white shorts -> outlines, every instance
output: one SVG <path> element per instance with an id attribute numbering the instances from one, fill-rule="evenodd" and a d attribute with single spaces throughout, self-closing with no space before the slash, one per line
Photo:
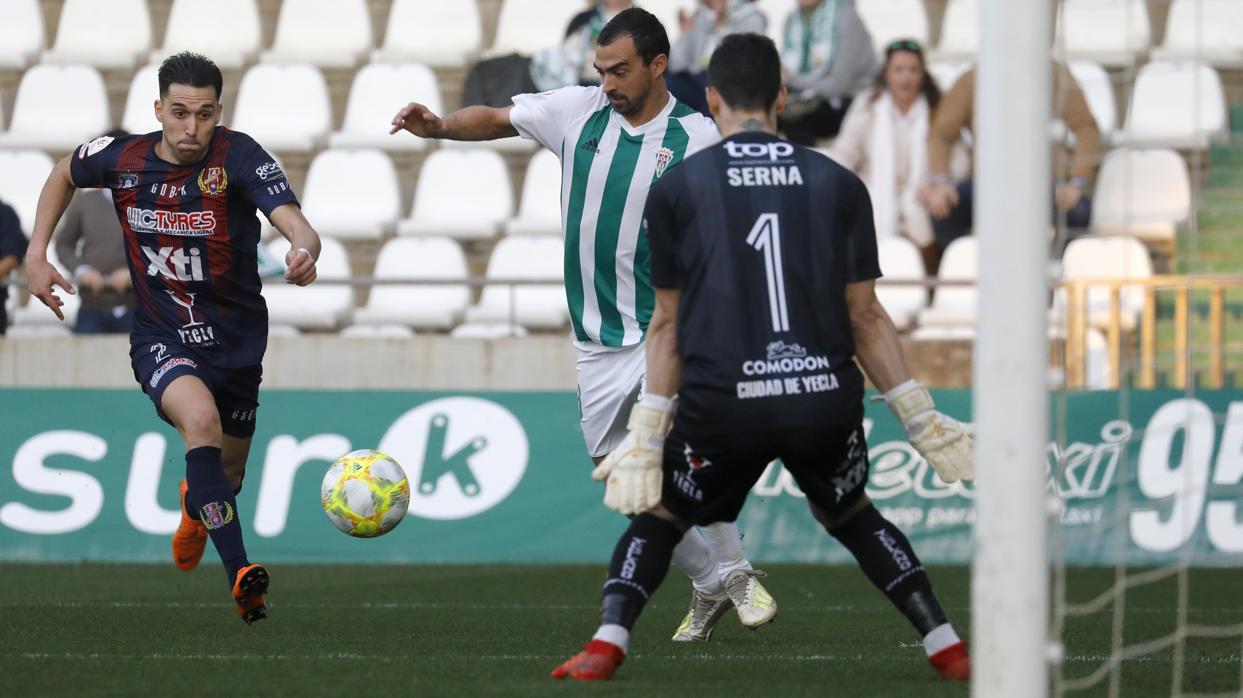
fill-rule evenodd
<path id="1" fill-rule="evenodd" d="M 617 447 L 626 436 L 630 408 L 640 398 L 644 388 L 645 362 L 645 351 L 643 343 L 619 349 L 576 343 L 578 391 L 582 430 L 588 451 L 593 458 L 605 456 Z"/>

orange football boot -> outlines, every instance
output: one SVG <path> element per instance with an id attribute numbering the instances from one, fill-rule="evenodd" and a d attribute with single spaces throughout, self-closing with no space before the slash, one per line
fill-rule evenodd
<path id="1" fill-rule="evenodd" d="M 187 481 L 183 479 L 180 484 L 179 507 L 181 511 L 181 519 L 177 529 L 173 536 L 172 548 L 174 560 L 177 567 L 184 571 L 190 571 L 196 567 L 204 553 L 209 534 L 206 528 L 199 519 L 190 515 L 185 509 L 185 496 L 188 488 Z"/>
<path id="2" fill-rule="evenodd" d="M 232 593 L 239 615 L 248 625 L 267 618 L 267 612 L 265 594 L 269 586 L 270 578 L 266 568 L 258 564 L 251 564 L 238 571 Z"/>
<path id="3" fill-rule="evenodd" d="M 577 680 L 607 680 L 613 675 L 617 667 L 623 663 L 626 655 L 619 646 L 600 640 L 593 640 L 585 646 L 584 650 L 552 671 L 551 676 L 556 679 L 571 678 Z"/>

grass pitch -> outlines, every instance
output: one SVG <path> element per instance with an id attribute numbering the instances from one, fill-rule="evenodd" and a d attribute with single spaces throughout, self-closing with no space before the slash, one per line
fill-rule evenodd
<path id="1" fill-rule="evenodd" d="M 968 688 L 936 680 L 913 630 L 854 567 L 772 566 L 766 582 L 782 609 L 776 622 L 754 633 L 741 628 L 733 614 L 725 618 L 710 644 L 682 645 L 667 641 L 685 610 L 688 585 L 675 571 L 648 607 L 632 639 L 632 654 L 612 683 L 582 684 L 554 682 L 547 674 L 592 634 L 603 568 L 592 566 L 274 566 L 270 619 L 248 628 L 235 616 L 219 566 L 212 561 L 189 575 L 169 566 L 99 565 L 1 565 L 0 696 L 112 695 L 117 696 L 213 695 L 452 696 L 502 695 L 767 696 L 964 696 Z M 1183 690 L 1191 693 L 1240 691 L 1240 637 L 1220 640 L 1188 640 L 1184 653 Z M 1226 624 L 1243 622 L 1239 571 L 1195 571 L 1189 576 L 1187 623 Z M 1127 645 L 1171 634 L 1177 625 L 1177 578 L 1129 591 L 1123 629 Z M 1109 657 L 1113 608 L 1068 624 L 1066 676 L 1085 676 Z M 1168 649 L 1121 663 L 1121 696 L 1170 695 L 1173 652 Z M 967 569 L 933 568 L 932 581 L 960 632 L 969 632 Z M 1085 600 L 1111 586 L 1114 570 L 1073 570 L 1069 586 L 1071 600 Z M 1106 683 L 1076 695 L 1105 695 Z"/>

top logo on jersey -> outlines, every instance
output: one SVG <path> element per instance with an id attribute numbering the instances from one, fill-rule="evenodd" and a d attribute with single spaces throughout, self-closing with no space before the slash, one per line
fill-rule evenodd
<path id="1" fill-rule="evenodd" d="M 660 178 L 665 172 L 674 159 L 674 153 L 672 149 L 665 147 L 661 147 L 656 153 L 655 177 Z"/>
<path id="2" fill-rule="evenodd" d="M 777 162 L 791 159 L 795 152 L 795 148 L 792 144 L 784 142 L 748 143 L 729 141 L 724 146 L 730 158 L 735 159 L 758 160 L 766 160 L 772 162 Z"/>
<path id="3" fill-rule="evenodd" d="M 202 193 L 211 196 L 218 196 L 224 193 L 228 185 L 228 179 L 224 169 L 220 167 L 210 167 L 203 170 L 200 174 L 197 180 L 198 186 Z"/>
<path id="4" fill-rule="evenodd" d="M 78 159 L 84 159 L 94 155 L 103 150 L 114 141 L 114 137 L 102 136 L 84 144 L 79 148 L 78 155 Z"/>

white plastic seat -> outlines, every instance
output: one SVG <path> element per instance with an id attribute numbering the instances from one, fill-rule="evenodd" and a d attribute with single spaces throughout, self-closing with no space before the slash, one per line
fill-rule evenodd
<path id="1" fill-rule="evenodd" d="M 398 65 L 393 64 L 373 63 L 362 67 L 355 76 L 350 90 L 342 130 L 330 135 L 328 143 L 332 147 L 366 147 L 413 151 L 426 149 L 430 141 L 403 131 L 389 135 L 390 119 L 409 101 L 417 101 L 424 104 L 437 114 L 443 114 L 439 83 L 434 73 L 425 65 L 410 63 Z"/>
<path id="2" fill-rule="evenodd" d="M 1128 236 L 1115 235 L 1077 238 L 1068 244 L 1062 258 L 1063 280 L 1084 279 L 1148 279 L 1153 274 L 1150 254 L 1141 241 Z M 1110 289 L 1105 286 L 1092 285 L 1087 288 L 1086 297 L 1087 322 L 1090 327 L 1106 329 L 1110 321 Z M 1144 302 L 1144 291 L 1142 286 L 1124 286 L 1120 293 L 1120 322 L 1122 330 L 1130 330 L 1136 327 Z M 1054 307 L 1051 316 L 1056 325 L 1065 326 L 1067 294 L 1065 289 L 1059 289 L 1055 295 Z"/>
<path id="3" fill-rule="evenodd" d="M 966 61 L 932 61 L 927 64 L 926 70 L 935 80 L 942 92 L 948 91 L 957 81 L 963 75 L 973 67 L 973 63 Z"/>
<path id="4" fill-rule="evenodd" d="M 455 327 L 450 334 L 451 338 L 460 339 L 493 340 L 507 338 L 517 338 L 529 336 L 528 330 L 520 326 L 506 323 L 467 323 Z"/>
<path id="5" fill-rule="evenodd" d="M 500 152 L 519 153 L 531 152 L 540 147 L 535 141 L 516 136 L 486 141 L 468 141 L 442 140 L 438 141 L 441 148 L 461 150 L 466 149 L 477 149 L 484 148 Z"/>
<path id="6" fill-rule="evenodd" d="M 352 67 L 369 54 L 373 46 L 371 20 L 366 0 L 282 0 L 272 48 L 262 54 L 262 60 L 274 62 L 305 62 L 321 67 Z"/>
<path id="7" fill-rule="evenodd" d="M 9 340 L 69 338 L 73 336 L 72 325 L 67 322 L 58 324 L 14 324 L 7 328 L 5 338 Z"/>
<path id="8" fill-rule="evenodd" d="M 282 337 L 300 337 L 303 333 L 298 327 L 290 324 L 284 324 L 280 323 L 276 324 L 269 323 L 268 330 L 268 334 L 269 338 Z"/>
<path id="9" fill-rule="evenodd" d="M 978 258 L 977 241 L 973 236 L 957 238 L 946 249 L 938 271 L 938 279 L 945 281 L 959 281 L 972 282 L 972 286 L 943 286 L 936 288 L 930 307 L 918 313 L 918 323 L 921 327 L 937 325 L 946 326 L 962 326 L 974 328 L 978 311 L 977 302 L 977 289 L 974 284 L 978 277 Z"/>
<path id="10" fill-rule="evenodd" d="M 531 55 L 541 50 L 561 45 L 569 22 L 575 15 L 587 8 L 581 0 L 505 0 L 500 9 L 495 40 L 488 54 L 496 56 L 514 53 Z"/>
<path id="11" fill-rule="evenodd" d="M 326 84 L 320 70 L 310 64 L 299 63 L 295 64 L 260 64 L 249 69 L 242 79 L 237 97 L 237 106 L 230 124 L 232 128 L 247 133 L 269 150 L 299 152 L 312 150 L 324 141 L 332 125 L 331 107 Z"/>
<path id="12" fill-rule="evenodd" d="M 1138 55 L 1147 50 L 1151 41 L 1149 16 L 1144 0 L 1063 0 L 1057 22 L 1055 46 L 1064 50 L 1065 57 L 1074 60 L 1085 60 L 1110 66 L 1128 66 L 1134 64 Z"/>
<path id="13" fill-rule="evenodd" d="M 147 65 L 137 71 L 131 79 L 122 119 L 122 128 L 131 133 L 141 134 L 161 130 L 161 125 L 155 116 L 153 104 L 159 99 L 158 65 Z"/>
<path id="14" fill-rule="evenodd" d="M 547 150 L 541 150 L 532 157 L 526 170 L 518 216 L 505 224 L 506 235 L 539 234 L 559 234 L 561 230 L 561 202 L 562 173 L 560 161 L 555 154 Z"/>
<path id="15" fill-rule="evenodd" d="M 302 200 L 303 212 L 318 232 L 340 239 L 379 239 L 391 230 L 400 213 L 400 189 L 395 168 L 386 154 L 376 149 L 330 149 L 318 154 L 309 166 Z"/>
<path id="16" fill-rule="evenodd" d="M 883 276 L 876 288 L 876 295 L 898 328 L 910 327 L 917 314 L 928 305 L 928 292 L 921 286 L 885 286 L 884 280 L 899 281 L 921 280 L 926 276 L 922 256 L 913 242 L 902 237 L 891 237 L 877 242 L 877 254 Z"/>
<path id="17" fill-rule="evenodd" d="M 442 280 L 461 280 L 461 284 L 426 284 L 376 285 L 372 287 L 367 304 L 354 313 L 353 319 L 356 324 L 397 324 L 425 328 L 448 329 L 458 320 L 470 301 L 470 289 L 466 282 L 469 275 L 465 254 L 455 241 L 442 237 L 420 237 L 416 238 L 397 238 L 386 243 L 378 255 L 374 275 L 377 280 L 408 279 L 412 281 Z"/>
<path id="18" fill-rule="evenodd" d="M 935 55 L 938 60 L 973 60 L 978 50 L 979 38 L 979 0 L 949 0 L 944 13 L 941 36 Z"/>
<path id="19" fill-rule="evenodd" d="M 924 5 L 922 0 L 866 0 L 857 4 L 857 9 L 862 20 L 872 37 L 876 50 L 882 54 L 890 43 L 897 39 L 914 39 L 923 46 L 927 46 L 929 35 L 928 21 Z"/>
<path id="20" fill-rule="evenodd" d="M 346 327 L 340 333 L 342 337 L 397 339 L 408 339 L 416 336 L 415 331 L 408 326 L 395 324 L 354 324 Z"/>
<path id="21" fill-rule="evenodd" d="M 259 50 L 261 39 L 260 14 L 255 0 L 213 0 L 207 3 L 200 0 L 174 0 L 170 10 L 163 47 L 152 53 L 153 62 L 158 63 L 168 56 L 186 50 L 202 53 L 212 59 L 221 69 L 238 69 L 251 61 Z"/>
<path id="22" fill-rule="evenodd" d="M 23 231 L 29 237 L 32 231 L 38 199 L 43 186 L 54 167 L 54 160 L 41 150 L 14 150 L 12 151 L 0 151 L 0 200 L 12 206 L 18 214 Z"/>
<path id="23" fill-rule="evenodd" d="M 0 147 L 15 148 L 36 148 L 61 152 L 69 150 L 107 131 L 110 121 L 107 97 L 103 80 L 96 68 L 84 65 L 61 65 L 39 64 L 27 70 L 19 86 L 8 133 L 0 134 Z M 66 100 L 72 96 L 72 108 L 66 107 Z"/>
<path id="24" fill-rule="evenodd" d="M 383 46 L 373 54 L 372 61 L 393 63 L 416 62 L 439 67 L 462 67 L 480 52 L 482 45 L 482 23 L 476 0 L 395 0 L 390 11 Z"/>
<path id="25" fill-rule="evenodd" d="M 6 0 L 0 3 L 0 68 L 11 69 L 22 69 L 38 56 L 39 52 L 44 48 L 45 30 L 42 11 L 38 0 Z"/>
<path id="26" fill-rule="evenodd" d="M 110 0 L 104 3 L 97 0 L 66 0 L 62 7 L 54 47 L 42 56 L 42 62 L 90 64 L 102 68 L 131 68 L 147 56 L 152 47 L 152 29 L 146 0 Z"/>
<path id="27" fill-rule="evenodd" d="M 1097 180 L 1093 197 L 1092 226 L 1096 232 L 1131 235 L 1148 240 L 1173 241 L 1178 225 L 1189 219 L 1191 203 L 1189 175 L 1185 161 L 1176 151 L 1162 149 L 1118 149 L 1108 153 L 1103 161 Z"/>
<path id="28" fill-rule="evenodd" d="M 491 283 L 484 287 L 478 304 L 467 309 L 465 315 L 468 323 L 507 323 L 539 328 L 562 328 L 569 319 L 563 282 L 563 244 L 561 238 L 550 236 L 510 236 L 502 239 L 494 249 L 488 263 L 486 275 L 489 280 L 523 279 L 544 280 L 556 280 L 547 284 L 511 286 Z"/>
<path id="29" fill-rule="evenodd" d="M 501 226 L 513 213 L 513 197 L 507 168 L 500 155 L 490 150 L 476 149 L 468 150 L 443 149 L 432 152 L 421 168 L 410 217 L 399 224 L 398 235 L 443 235 L 460 239 L 486 239 L 496 236 Z"/>
<path id="30" fill-rule="evenodd" d="M 317 264 L 317 280 L 304 288 L 285 283 L 283 276 L 265 279 L 262 292 L 268 304 L 270 323 L 293 325 L 302 329 L 334 329 L 353 307 L 353 289 L 350 285 L 330 284 L 324 282 L 348 280 L 351 275 L 347 251 L 341 242 L 328 236 L 321 236 L 322 249 Z M 291 244 L 282 237 L 268 244 L 268 252 L 277 259 L 284 260 Z"/>
<path id="31" fill-rule="evenodd" d="M 1164 41 L 1161 47 L 1153 51 L 1153 59 L 1163 60 L 1190 59 L 1206 62 L 1216 66 L 1234 68 L 1243 67 L 1243 4 L 1237 0 L 1173 0 L 1170 5 Z"/>
<path id="32" fill-rule="evenodd" d="M 1068 68 L 1083 92 L 1091 113 L 1096 122 L 1102 137 L 1106 139 L 1112 135 L 1117 127 L 1116 107 L 1111 78 L 1100 64 L 1088 61 L 1073 61 L 1068 64 Z"/>
<path id="33" fill-rule="evenodd" d="M 1225 133 L 1228 126 L 1224 93 L 1220 77 L 1214 69 L 1202 63 L 1186 62 L 1149 62 L 1138 71 L 1124 127 L 1117 138 L 1126 143 L 1194 149 L 1206 149 L 1210 141 Z"/>

